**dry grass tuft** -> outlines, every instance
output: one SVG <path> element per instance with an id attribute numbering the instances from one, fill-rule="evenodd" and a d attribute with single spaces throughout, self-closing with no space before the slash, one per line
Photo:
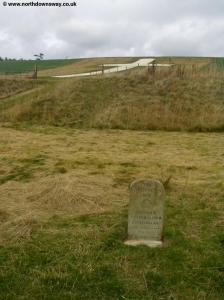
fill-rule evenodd
<path id="1" fill-rule="evenodd" d="M 170 189 L 170 185 L 172 177 L 171 175 L 164 181 L 162 181 L 162 183 L 165 189 L 166 190 Z"/>
<path id="2" fill-rule="evenodd" d="M 36 230 L 40 228 L 40 223 L 36 220 L 35 216 L 27 215 L 29 216 L 19 217 L 3 223 L 3 224 L 0 225 L 0 243 L 4 243 L 10 240 L 13 241 L 23 238 L 29 238 Z"/>
<path id="3" fill-rule="evenodd" d="M 30 216 L 29 216 L 25 218 L 22 218 L 13 222 L 11 229 L 9 232 L 14 233 L 12 234 L 19 238 L 29 237 L 36 231 L 39 226 L 38 222 L 34 217 Z"/>
<path id="4" fill-rule="evenodd" d="M 108 206 L 105 195 L 105 191 L 103 191 L 103 187 L 97 186 L 94 182 L 84 182 L 76 177 L 72 177 L 68 175 L 69 176 L 58 176 L 54 178 L 50 178 L 46 181 L 42 182 L 39 182 L 39 188 L 40 192 L 38 192 L 27 197 L 27 200 L 40 207 L 44 210 L 44 209 L 60 211 L 71 211 L 75 214 L 86 214 L 90 213 L 101 212 L 105 210 Z"/>

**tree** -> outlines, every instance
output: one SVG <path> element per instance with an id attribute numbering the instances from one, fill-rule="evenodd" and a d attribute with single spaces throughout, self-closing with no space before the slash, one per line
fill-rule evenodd
<path id="1" fill-rule="evenodd" d="M 37 54 L 33 55 L 36 57 L 36 60 L 43 60 L 44 58 L 44 54 L 42 53 Z"/>

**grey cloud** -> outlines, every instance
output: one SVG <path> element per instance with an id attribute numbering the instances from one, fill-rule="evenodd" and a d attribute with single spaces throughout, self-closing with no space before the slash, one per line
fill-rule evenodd
<path id="1" fill-rule="evenodd" d="M 35 52 L 44 52 L 48 58 L 103 56 L 122 56 L 131 55 L 135 56 L 172 55 L 223 56 L 224 43 L 224 1 L 218 0 L 211 1 L 205 0 L 150 0 L 128 0 L 90 0 L 77 0 L 78 6 L 74 8 L 0 8 L 0 56 L 31 58 Z"/>

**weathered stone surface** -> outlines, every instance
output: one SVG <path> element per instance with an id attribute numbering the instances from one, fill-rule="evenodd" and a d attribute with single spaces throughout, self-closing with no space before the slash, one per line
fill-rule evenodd
<path id="1" fill-rule="evenodd" d="M 165 192 L 163 185 L 159 181 L 151 180 L 137 180 L 132 183 L 130 189 L 130 199 L 128 219 L 128 239 L 125 244 L 134 246 L 142 244 L 152 247 L 156 247 L 162 245 L 162 236 L 164 212 Z"/>

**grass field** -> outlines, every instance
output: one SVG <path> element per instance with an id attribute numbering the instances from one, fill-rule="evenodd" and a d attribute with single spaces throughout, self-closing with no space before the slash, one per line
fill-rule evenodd
<path id="1" fill-rule="evenodd" d="M 224 134 L 224 76 L 222 69 L 210 68 L 215 59 L 207 58 L 174 58 L 184 66 L 184 72 L 175 67 L 165 71 L 157 69 L 154 77 L 143 68 L 124 73 L 92 78 L 62 80 L 48 79 L 50 72 L 74 72 L 75 64 L 77 72 L 96 68 L 102 58 L 76 62 L 69 65 L 43 71 L 41 80 L 0 80 L 0 300 L 61 299 L 84 300 L 224 300 Z M 135 248 L 125 246 L 123 242 L 127 237 L 127 220 L 129 196 L 129 186 L 132 181 L 141 178 L 153 178 L 164 183 L 166 190 L 165 220 L 163 236 L 164 244 L 162 248 L 152 249 L 142 246 Z M 160 62 L 172 62 L 173 58 L 161 58 Z M 199 71 L 195 72 L 191 65 L 196 65 Z M 127 57 L 127 62 L 134 59 Z"/>
<path id="2" fill-rule="evenodd" d="M 224 237 L 223 233 L 224 219 L 224 194 L 223 151 L 224 139 L 222 134 L 180 133 L 107 130 L 78 130 L 36 126 L 27 128 L 0 128 L 0 145 L 1 149 L 0 172 L 0 241 L 0 299 L 176 299 L 224 299 L 224 264 Z M 145 247 L 131 248 L 124 246 L 123 242 L 127 236 L 127 225 L 128 185 L 136 178 L 154 178 L 164 182 L 169 176 L 173 177 L 166 188 L 167 196 L 165 214 L 164 247 L 156 250 Z"/>
<path id="3" fill-rule="evenodd" d="M 8 74 L 21 73 L 34 71 L 36 63 L 38 70 L 50 69 L 60 67 L 62 67 L 66 65 L 75 64 L 73 63 L 80 61 L 77 59 L 58 59 L 56 60 L 44 60 L 40 61 L 32 60 L 14 60 L 0 61 L 0 74 L 4 74 L 6 73 Z"/>

